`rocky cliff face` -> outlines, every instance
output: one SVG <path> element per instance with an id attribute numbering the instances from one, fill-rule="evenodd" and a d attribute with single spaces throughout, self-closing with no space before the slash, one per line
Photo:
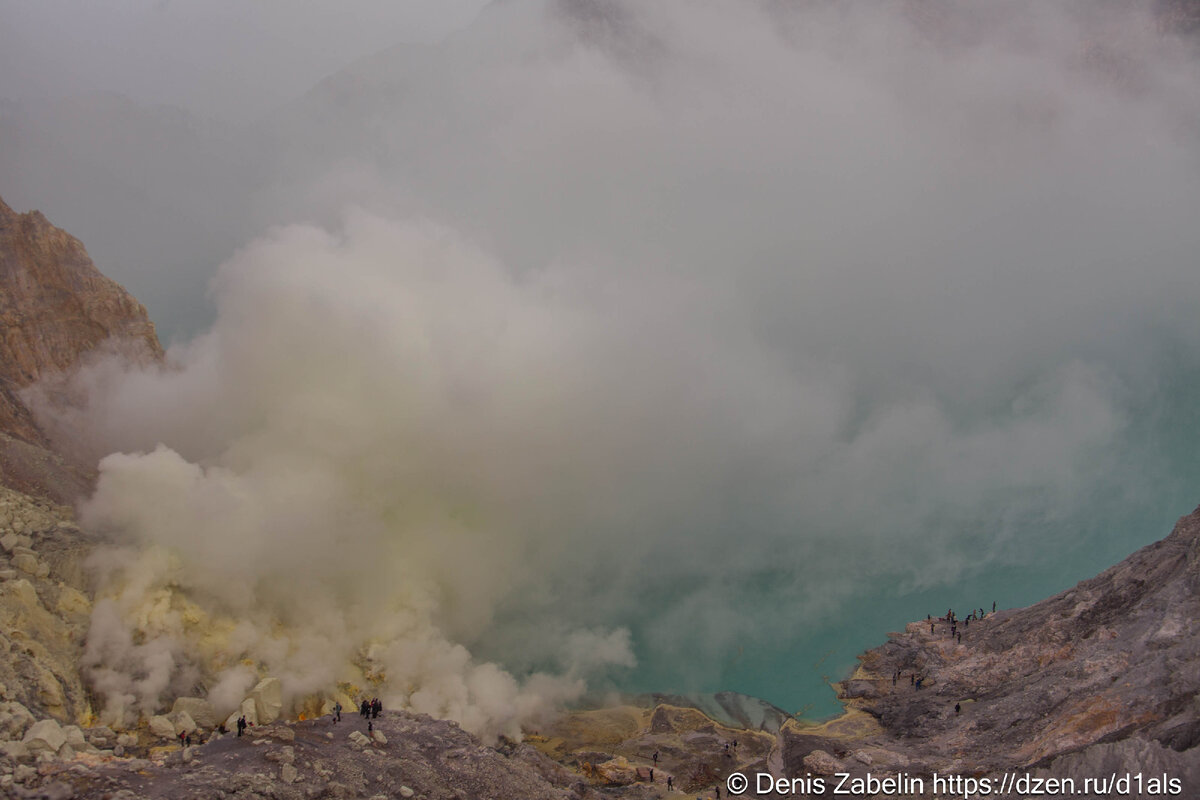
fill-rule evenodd
<path id="1" fill-rule="evenodd" d="M 1200 783 L 1200 709 L 1194 701 L 1200 689 L 1200 512 L 1182 518 L 1168 538 L 1144 548 L 1100 575 L 1029 608 L 988 614 L 968 622 L 969 608 L 958 613 L 956 625 L 942 618 L 911 623 L 903 634 L 893 634 L 885 645 L 862 655 L 860 669 L 841 686 L 841 696 L 864 723 L 852 736 L 821 738 L 798 726 L 786 727 L 782 739 L 781 765 L 786 769 L 798 769 L 815 748 L 850 757 L 844 766 L 864 768 L 852 755 L 866 747 L 875 771 L 986 773 L 1017 769 L 1072 776 L 1106 764 L 1105 772 L 1144 771 L 1141 765 L 1153 762 L 1188 785 Z"/>
<path id="2" fill-rule="evenodd" d="M 64 501 L 71 500 L 86 488 L 86 466 L 72 465 L 56 453 L 22 397 L 22 391 L 41 379 L 67 372 L 102 345 L 120 347 L 129 357 L 142 361 L 162 358 L 162 349 L 144 307 L 123 288 L 98 272 L 80 241 L 49 223 L 38 211 L 18 215 L 0 199 L 0 483 Z"/>

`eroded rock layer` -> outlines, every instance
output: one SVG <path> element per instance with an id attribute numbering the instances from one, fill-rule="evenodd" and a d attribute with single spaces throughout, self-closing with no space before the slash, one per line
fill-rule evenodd
<path id="1" fill-rule="evenodd" d="M 128 357 L 140 361 L 161 359 L 163 351 L 144 307 L 124 289 L 98 271 L 79 240 L 51 224 L 39 211 L 18 214 L 0 199 L 0 483 L 61 501 L 70 501 L 86 490 L 89 464 L 74 464 L 54 449 L 23 398 L 21 393 L 39 380 L 68 373 L 101 346 L 117 348 Z"/>

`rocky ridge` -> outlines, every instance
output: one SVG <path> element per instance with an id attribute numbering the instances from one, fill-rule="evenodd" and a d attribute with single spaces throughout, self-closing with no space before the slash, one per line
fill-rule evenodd
<path id="1" fill-rule="evenodd" d="M 100 347 L 119 349 L 126 356 L 140 362 L 162 359 L 163 352 L 145 308 L 120 286 L 99 272 L 79 240 L 53 225 L 38 211 L 18 214 L 0 199 L 0 484 L 68 503 L 87 491 L 89 466 L 73 463 L 52 446 L 46 431 L 39 425 L 25 399 L 25 390 L 37 382 L 67 373 Z"/>

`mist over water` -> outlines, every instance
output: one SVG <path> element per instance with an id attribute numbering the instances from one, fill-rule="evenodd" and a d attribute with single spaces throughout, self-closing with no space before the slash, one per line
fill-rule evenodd
<path id="1" fill-rule="evenodd" d="M 151 709 L 160 695 L 205 679 L 234 687 L 243 657 L 279 675 L 297 698 L 343 681 L 385 676 L 391 698 L 495 734 L 590 690 L 743 691 L 813 715 L 833 710 L 822 676 L 838 679 L 859 651 L 926 612 L 1029 604 L 1159 538 L 1200 499 L 1195 395 L 1199 374 L 1200 75 L 1188 44 L 1162 34 L 1137 5 L 996 2 L 866 4 L 509 2 L 490 5 L 473 25 L 437 46 L 398 46 L 357 62 L 217 148 L 199 194 L 162 187 L 182 207 L 221 207 L 208 249 L 233 251 L 213 280 L 214 323 L 172 348 L 166 370 L 134 374 L 111 362 L 82 373 L 90 404 L 58 424 L 86 430 L 102 476 L 83 520 L 149 555 L 104 571 L 112 603 L 94 625 L 92 668 L 110 682 L 115 713 Z M 210 279 L 212 264 L 144 277 L 168 301 L 150 310 L 166 329 L 196 301 L 166 290 Z M 225 626 L 217 644 L 197 637 L 196 614 Z M 131 629 L 162 645 L 137 651 Z"/>

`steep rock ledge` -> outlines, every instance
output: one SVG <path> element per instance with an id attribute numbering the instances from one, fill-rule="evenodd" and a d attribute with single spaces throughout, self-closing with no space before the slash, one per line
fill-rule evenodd
<path id="1" fill-rule="evenodd" d="M 54 448 L 22 398 L 22 391 L 41 379 L 67 373 L 101 345 L 120 347 L 121 352 L 138 361 L 161 360 L 163 352 L 145 308 L 118 284 L 99 273 L 79 240 L 51 224 L 39 211 L 18 214 L 0 199 L 0 484 L 67 503 L 86 491 L 90 465 L 72 463 Z"/>

